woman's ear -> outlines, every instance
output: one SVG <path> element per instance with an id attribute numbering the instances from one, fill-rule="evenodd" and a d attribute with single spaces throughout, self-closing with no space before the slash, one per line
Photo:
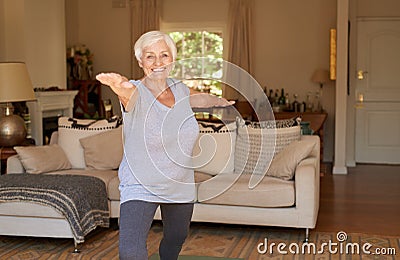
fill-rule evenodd
<path id="1" fill-rule="evenodd" d="M 138 64 L 140 68 L 143 68 L 142 62 L 138 60 Z"/>

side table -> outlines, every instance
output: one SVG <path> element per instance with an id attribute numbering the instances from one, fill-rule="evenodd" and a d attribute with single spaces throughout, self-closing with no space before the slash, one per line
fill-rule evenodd
<path id="1" fill-rule="evenodd" d="M 8 158 L 18 153 L 11 147 L 3 147 L 1 148 L 0 149 L 1 167 L 1 175 L 5 174 L 6 173 L 7 161 Z"/>
<path id="2" fill-rule="evenodd" d="M 1 171 L 1 175 L 6 174 L 7 163 L 7 159 L 12 156 L 17 154 L 17 152 L 12 148 L 14 147 L 0 147 L 0 160 L 1 162 L 0 167 Z M 25 139 L 25 141 L 19 146 L 26 146 L 35 145 L 35 143 L 34 139 Z"/>

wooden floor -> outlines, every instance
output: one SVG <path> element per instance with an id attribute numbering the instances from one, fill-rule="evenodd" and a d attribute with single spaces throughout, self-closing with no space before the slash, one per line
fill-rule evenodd
<path id="1" fill-rule="evenodd" d="M 348 175 L 332 175 L 328 164 L 328 172 L 321 177 L 320 208 L 317 224 L 316 231 L 336 231 L 355 232 L 380 235 L 387 235 L 400 236 L 400 166 L 380 165 L 364 165 L 348 168 Z"/>

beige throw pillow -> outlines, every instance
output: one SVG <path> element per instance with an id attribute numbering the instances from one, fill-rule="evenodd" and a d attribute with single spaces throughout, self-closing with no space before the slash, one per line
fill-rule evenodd
<path id="1" fill-rule="evenodd" d="M 270 166 L 266 174 L 268 176 L 280 178 L 284 180 L 289 180 L 293 179 L 296 167 L 300 162 L 302 160 L 309 156 L 311 152 L 315 145 L 314 142 L 305 141 L 299 140 L 301 141 L 293 141 L 281 151 L 277 154 L 275 156 L 271 162 Z"/>
<path id="2" fill-rule="evenodd" d="M 86 167 L 90 169 L 105 170 L 115 169 L 118 168 L 123 156 L 122 128 L 122 127 L 117 128 L 98 134 L 83 138 L 79 140 L 83 148 L 84 152 L 84 156 Z"/>
<path id="3" fill-rule="evenodd" d="M 85 163 L 83 147 L 81 145 L 79 139 L 94 135 L 114 129 L 118 127 L 122 123 L 118 118 L 114 118 L 107 120 L 99 120 L 79 119 L 64 117 L 60 117 L 58 123 L 58 143 L 66 154 L 71 164 L 73 169 L 83 169 L 86 167 Z"/>
<path id="4" fill-rule="evenodd" d="M 62 170 L 71 169 L 71 164 L 62 148 L 56 144 L 51 145 L 39 146 L 20 146 L 14 147 L 27 173 L 36 174 L 54 171 Z"/>
<path id="5" fill-rule="evenodd" d="M 228 124 L 217 123 L 199 122 L 199 136 L 193 150 L 193 165 L 196 171 L 216 175 L 220 173 L 232 173 L 234 170 L 234 156 L 236 137 L 236 124 L 235 122 Z"/>

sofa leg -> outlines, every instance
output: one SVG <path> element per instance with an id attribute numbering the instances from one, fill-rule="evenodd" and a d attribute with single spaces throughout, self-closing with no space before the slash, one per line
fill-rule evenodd
<path id="1" fill-rule="evenodd" d="M 75 254 L 77 254 L 81 252 L 79 248 L 78 249 L 78 244 L 74 239 L 74 249 L 72 253 Z"/>
<path id="2" fill-rule="evenodd" d="M 304 243 L 308 243 L 309 241 L 309 228 L 306 228 L 305 232 L 305 236 Z"/>
<path id="3" fill-rule="evenodd" d="M 119 230 L 119 218 L 111 218 L 110 221 L 110 228 L 112 228 L 114 230 Z"/>

